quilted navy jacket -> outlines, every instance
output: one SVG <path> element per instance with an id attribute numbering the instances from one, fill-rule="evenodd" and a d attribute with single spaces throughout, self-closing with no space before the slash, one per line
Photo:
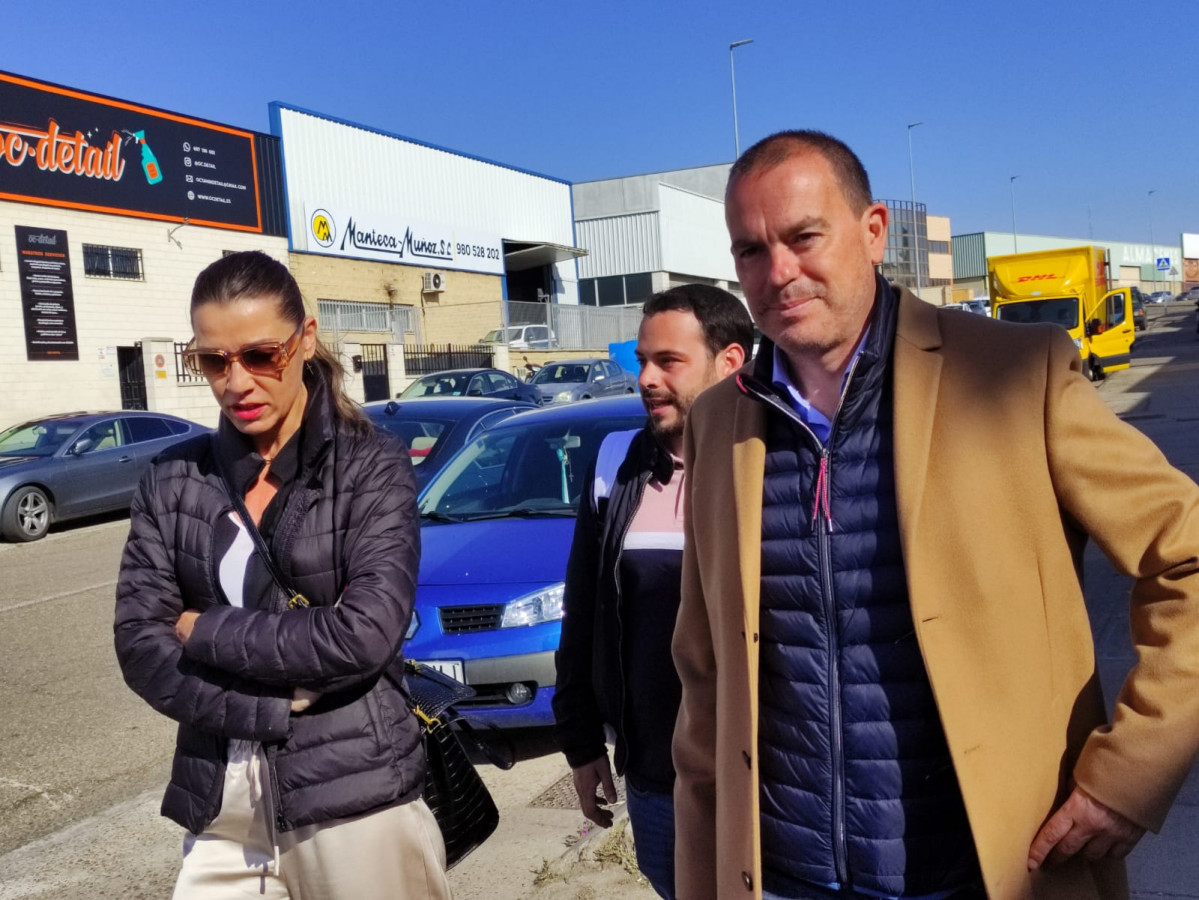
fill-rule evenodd
<path id="1" fill-rule="evenodd" d="M 299 437 L 299 468 L 273 532 L 272 553 L 286 580 L 312 603 L 309 609 L 288 610 L 282 592 L 272 587 L 256 609 L 227 606 L 217 584 L 213 525 L 232 508 L 213 460 L 217 452 L 235 484 L 245 484 L 262 464 L 243 437 L 225 423 L 215 442 L 206 436 L 176 446 L 154 461 L 135 496 L 117 591 L 114 645 L 127 684 L 154 708 L 180 723 L 176 752 L 162 813 L 197 834 L 219 813 L 228 740 L 235 737 L 264 743 L 280 832 L 417 798 L 425 775 L 419 727 L 400 689 L 401 679 L 386 673 L 394 664 L 412 613 L 420 545 L 413 470 L 402 443 L 380 432 L 358 436 L 335 419 L 324 382 L 309 376 L 309 406 Z M 173 625 L 184 608 L 202 611 L 186 647 L 174 637 Z M 322 698 L 303 714 L 290 714 L 290 698 L 296 685 L 322 693 Z"/>
<path id="2" fill-rule="evenodd" d="M 828 441 L 822 445 L 770 388 L 772 347 L 765 341 L 753 377 L 742 377 L 743 389 L 769 406 L 762 521 L 759 720 L 763 888 L 786 896 L 803 895 L 805 884 L 850 888 L 884 896 L 934 896 L 980 883 L 971 832 L 912 621 L 899 533 L 894 477 L 891 394 L 887 361 L 895 327 L 896 301 L 888 285 L 879 279 L 877 311 L 864 351 L 851 367 Z"/>

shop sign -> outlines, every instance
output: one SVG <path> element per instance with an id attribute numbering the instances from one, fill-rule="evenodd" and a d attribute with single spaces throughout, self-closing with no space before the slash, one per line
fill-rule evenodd
<path id="1" fill-rule="evenodd" d="M 314 206 L 306 209 L 307 225 L 307 250 L 318 253 L 419 266 L 461 270 L 498 275 L 504 274 L 503 242 L 499 237 L 440 225 L 431 225 L 396 217 L 348 210 L 338 207 Z"/>
<path id="2" fill-rule="evenodd" d="M 18 260 L 18 273 L 24 318 L 27 360 L 78 360 L 79 356 L 71 276 L 66 231 L 19 226 L 15 226 Z"/>
<path id="3" fill-rule="evenodd" d="M 257 232 L 262 231 L 253 133 L 30 80 L 0 72 L 0 199 Z"/>

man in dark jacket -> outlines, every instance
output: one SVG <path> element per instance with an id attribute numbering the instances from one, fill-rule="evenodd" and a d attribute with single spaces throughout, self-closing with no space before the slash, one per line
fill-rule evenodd
<path id="1" fill-rule="evenodd" d="M 650 297 L 644 306 L 636 353 L 641 366 L 639 385 L 650 418 L 645 430 L 610 434 L 602 444 L 581 501 L 566 579 L 564 624 L 557 659 L 557 685 L 553 703 L 559 742 L 571 767 L 584 815 L 606 828 L 613 818 L 595 792 L 600 787 L 608 804 L 617 800 L 605 743 L 606 728 L 614 734 L 617 771 L 626 775 L 628 808 L 641 869 L 662 897 L 674 897 L 671 739 L 681 691 L 669 653 L 679 599 L 683 515 L 681 441 L 687 412 L 698 393 L 739 368 L 752 350 L 752 324 L 745 306 L 728 292 L 704 285 L 684 285 Z"/>

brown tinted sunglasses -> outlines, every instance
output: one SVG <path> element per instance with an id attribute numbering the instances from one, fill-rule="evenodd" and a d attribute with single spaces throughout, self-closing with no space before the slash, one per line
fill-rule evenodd
<path id="1" fill-rule="evenodd" d="M 278 376 L 288 365 L 295 351 L 297 342 L 301 337 L 304 326 L 303 321 L 296 332 L 285 342 L 276 341 L 264 342 L 248 346 L 234 352 L 219 350 L 198 349 L 194 347 L 195 337 L 191 340 L 182 355 L 185 365 L 194 374 L 211 380 L 224 377 L 233 363 L 238 361 L 249 374 Z"/>

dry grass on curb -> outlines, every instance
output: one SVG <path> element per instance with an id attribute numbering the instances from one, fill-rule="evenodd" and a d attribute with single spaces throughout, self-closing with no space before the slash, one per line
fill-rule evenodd
<path id="1" fill-rule="evenodd" d="M 586 877 L 587 873 L 600 872 L 618 867 L 640 884 L 647 883 L 637 866 L 631 830 L 627 818 L 619 819 L 607 833 L 600 835 L 591 823 L 586 823 L 574 834 L 567 837 L 565 844 L 573 850 L 555 861 L 543 859 L 540 867 L 534 871 L 534 886 L 541 888 L 556 882 L 567 884 Z M 580 883 L 576 900 L 588 900 L 588 887 Z"/>

